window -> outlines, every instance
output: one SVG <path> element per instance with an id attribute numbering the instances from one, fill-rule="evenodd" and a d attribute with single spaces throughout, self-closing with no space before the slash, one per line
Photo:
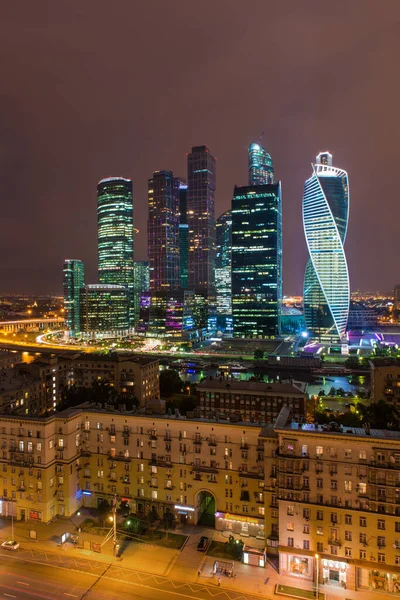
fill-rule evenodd
<path id="1" fill-rule="evenodd" d="M 383 536 L 378 536 L 377 539 L 378 548 L 382 548 L 386 546 L 386 538 Z"/>
<path id="2" fill-rule="evenodd" d="M 380 563 L 384 563 L 386 562 L 386 558 L 384 553 L 378 553 L 378 562 Z"/>
<path id="3" fill-rule="evenodd" d="M 351 492 L 352 490 L 352 481 L 350 480 L 345 480 L 345 492 Z"/>
<path id="4" fill-rule="evenodd" d="M 310 549 L 310 544 L 309 540 L 303 540 L 303 549 L 308 550 Z"/>
<path id="5" fill-rule="evenodd" d="M 345 557 L 351 557 L 352 555 L 352 549 L 348 547 L 345 547 Z"/>
<path id="6" fill-rule="evenodd" d="M 323 532 L 323 527 L 319 526 L 318 526 L 316 530 L 318 536 L 319 535 L 323 535 L 324 531 Z"/>
<path id="7" fill-rule="evenodd" d="M 351 531 L 347 531 L 347 529 L 344 533 L 344 538 L 346 541 L 347 542 L 351 542 L 352 540 L 352 538 Z"/>
<path id="8" fill-rule="evenodd" d="M 308 509 L 303 509 L 303 518 L 308 520 L 309 518 L 310 520 L 310 510 Z M 400 523 L 399 524 L 400 526 Z"/>
<path id="9" fill-rule="evenodd" d="M 359 483 L 358 486 L 358 490 L 357 490 L 359 494 L 361 494 L 365 495 L 366 493 L 367 486 L 366 483 Z M 379 493 L 379 488 L 378 491 Z"/>
<path id="10" fill-rule="evenodd" d="M 378 519 L 377 526 L 378 529 L 381 530 L 385 530 L 385 520 Z"/>
<path id="11" fill-rule="evenodd" d="M 333 555 L 337 555 L 338 553 L 338 547 L 336 546 L 330 546 L 330 553 Z"/>
<path id="12" fill-rule="evenodd" d="M 317 542 L 317 552 L 323 552 L 324 550 L 324 544 L 321 542 Z"/>
<path id="13" fill-rule="evenodd" d="M 294 522 L 288 522 L 287 525 L 287 530 L 292 531 L 294 531 Z"/>
<path id="14" fill-rule="evenodd" d="M 367 525 L 367 521 L 365 517 L 360 517 L 360 527 L 366 527 Z"/>
<path id="15" fill-rule="evenodd" d="M 321 446 L 317 446 L 316 449 L 316 453 L 317 457 L 322 457 L 323 455 L 323 447 Z"/>
<path id="16" fill-rule="evenodd" d="M 352 525 L 352 515 L 346 514 L 345 517 L 345 524 L 350 525 Z"/>
<path id="17" fill-rule="evenodd" d="M 309 534 L 310 532 L 310 528 L 308 524 L 303 524 L 303 533 L 305 534 Z"/>
<path id="18" fill-rule="evenodd" d="M 318 510 L 316 516 L 317 520 L 319 520 L 323 521 L 323 511 Z"/>
<path id="19" fill-rule="evenodd" d="M 337 513 L 331 513 L 330 518 L 330 519 L 332 523 L 336 523 L 338 522 L 338 518 Z"/>
<path id="20" fill-rule="evenodd" d="M 395 530 L 396 532 L 400 532 L 400 522 L 395 522 Z"/>
<path id="21" fill-rule="evenodd" d="M 367 544 L 367 537 L 365 533 L 360 533 L 359 536 L 359 542 L 363 544 Z"/>
<path id="22" fill-rule="evenodd" d="M 287 546 L 290 547 L 294 547 L 294 538 L 292 537 L 288 537 L 287 542 Z"/>
<path id="23" fill-rule="evenodd" d="M 151 490 L 151 498 L 153 499 L 157 499 L 157 490 Z"/>
<path id="24" fill-rule="evenodd" d="M 365 560 L 367 555 L 366 551 L 364 550 L 360 550 L 359 553 L 359 557 L 361 560 Z"/>
<path id="25" fill-rule="evenodd" d="M 294 514 L 294 505 L 288 505 L 287 508 L 287 515 L 293 516 Z"/>
<path id="26" fill-rule="evenodd" d="M 359 459 L 362 460 L 366 460 L 367 457 L 366 452 L 367 451 L 360 451 L 359 454 Z"/>
<path id="27" fill-rule="evenodd" d="M 396 565 L 400 565 L 400 556 L 396 555 L 395 558 L 395 563 Z"/>
<path id="28" fill-rule="evenodd" d="M 351 449 L 345 449 L 344 457 L 347 459 L 350 459 L 352 454 L 352 453 Z"/>
<path id="29" fill-rule="evenodd" d="M 323 479 L 321 478 L 317 478 L 316 483 L 317 481 L 317 488 L 323 488 Z"/>

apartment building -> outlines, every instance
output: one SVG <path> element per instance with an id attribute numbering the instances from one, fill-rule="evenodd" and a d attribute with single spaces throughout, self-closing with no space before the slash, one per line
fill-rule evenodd
<path id="1" fill-rule="evenodd" d="M 283 409 L 272 431 L 262 432 L 262 438 L 275 440 L 276 448 L 265 458 L 266 534 L 267 550 L 279 553 L 280 572 L 301 579 L 315 580 L 318 569 L 320 584 L 338 585 L 350 589 L 368 589 L 400 593 L 400 432 L 373 430 L 369 431 L 359 428 L 324 427 L 290 422 L 288 410 Z"/>
<path id="2" fill-rule="evenodd" d="M 396 405 L 400 405 L 400 361 L 398 362 L 393 359 L 378 358 L 370 361 L 371 369 L 371 400 L 374 402 L 378 402 L 382 400 Z"/>
<path id="3" fill-rule="evenodd" d="M 273 423 L 278 416 L 282 407 L 288 407 L 295 419 L 299 419 L 305 416 L 306 398 L 305 393 L 290 383 L 265 383 L 261 382 L 218 379 L 210 377 L 197 385 L 197 404 L 202 417 L 214 417 L 218 414 L 231 420 L 254 421 Z"/>
<path id="4" fill-rule="evenodd" d="M 74 384 L 85 387 L 91 386 L 94 382 L 101 381 L 107 382 L 121 392 L 129 394 L 133 393 L 138 398 L 140 406 L 145 406 L 151 400 L 159 398 L 160 394 L 159 385 L 159 361 L 152 358 L 134 356 L 127 354 L 110 354 L 106 355 L 77 353 L 72 355 L 59 355 L 41 356 L 29 364 L 23 363 L 17 365 L 12 369 L 0 373 L 0 406 L 2 410 L 16 411 L 20 414 L 31 415 L 42 415 L 49 411 L 54 410 L 61 399 L 64 390 Z"/>

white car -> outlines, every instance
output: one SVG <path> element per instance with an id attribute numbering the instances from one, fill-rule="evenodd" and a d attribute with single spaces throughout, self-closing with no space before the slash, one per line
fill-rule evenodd
<path id="1" fill-rule="evenodd" d="M 1 545 L 2 548 L 10 550 L 17 550 L 19 547 L 19 543 L 15 541 L 9 540 L 8 541 L 4 541 Z"/>

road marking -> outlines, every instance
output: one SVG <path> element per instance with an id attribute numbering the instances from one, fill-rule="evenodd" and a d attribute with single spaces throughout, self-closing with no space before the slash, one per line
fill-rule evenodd
<path id="1" fill-rule="evenodd" d="M 11 595 L 11 594 L 4 593 L 4 597 L 5 596 L 13 598 L 17 598 L 15 595 Z"/>
<path id="2" fill-rule="evenodd" d="M 22 585 L 29 586 L 30 584 L 25 582 L 19 581 L 17 581 L 17 583 Z"/>
<path id="3" fill-rule="evenodd" d="M 76 595 L 68 593 L 64 593 L 64 595 L 72 597 L 79 597 Z"/>

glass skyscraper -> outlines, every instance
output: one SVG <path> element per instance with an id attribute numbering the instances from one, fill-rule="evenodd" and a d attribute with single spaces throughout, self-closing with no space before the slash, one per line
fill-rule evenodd
<path id="1" fill-rule="evenodd" d="M 280 334 L 280 323 L 282 292 L 282 208 L 281 183 L 258 185 L 242 187 L 235 187 L 232 202 L 232 306 L 234 337 L 265 338 Z"/>
<path id="2" fill-rule="evenodd" d="M 140 312 L 140 303 L 143 293 L 148 291 L 150 282 L 149 273 L 149 261 L 135 261 L 134 266 L 134 292 L 135 314 L 135 326 L 136 328 L 139 320 Z"/>
<path id="3" fill-rule="evenodd" d="M 337 343 L 344 337 L 349 313 L 350 293 L 349 277 L 345 253 L 343 248 L 347 231 L 349 208 L 349 185 L 346 171 L 332 166 L 332 155 L 324 151 L 317 156 L 312 175 L 305 183 L 303 199 L 303 224 L 309 255 L 309 259 L 306 266 L 304 282 L 304 307 L 306 327 L 311 336 L 326 342 Z"/>
<path id="4" fill-rule="evenodd" d="M 104 336 L 111 337 L 126 336 L 129 332 L 129 319 L 128 321 L 130 295 L 127 286 L 100 284 L 87 284 L 81 291 L 81 330 L 87 337 Z"/>
<path id="5" fill-rule="evenodd" d="M 150 289 L 156 291 L 166 291 L 180 288 L 179 249 L 179 180 L 173 176 L 172 171 L 158 171 L 153 173 L 153 177 L 148 182 L 148 249 L 150 276 Z"/>
<path id="6" fill-rule="evenodd" d="M 187 190 L 188 186 L 183 182 L 180 182 L 179 187 L 179 210 L 180 214 L 179 231 L 180 264 L 180 284 L 183 289 L 188 288 L 188 264 L 189 242 L 189 228 L 187 222 Z"/>
<path id="7" fill-rule="evenodd" d="M 129 323 L 132 328 L 134 321 L 134 251 L 133 228 L 133 193 L 131 180 L 119 177 L 110 177 L 100 181 L 97 190 L 98 240 L 98 280 L 102 284 L 127 286 L 129 294 Z"/>
<path id="8" fill-rule="evenodd" d="M 216 160 L 206 146 L 195 146 L 188 156 L 188 180 L 187 203 L 187 221 L 189 228 L 188 285 L 189 289 L 204 293 L 209 297 L 215 297 L 215 201 L 216 179 Z"/>
<path id="9" fill-rule="evenodd" d="M 248 149 L 248 161 L 249 181 L 249 185 L 257 185 L 270 184 L 274 183 L 274 170 L 272 158 L 268 152 L 259 143 L 253 142 Z"/>
<path id="10" fill-rule="evenodd" d="M 77 259 L 67 259 L 64 261 L 63 276 L 64 308 L 66 325 L 70 335 L 73 336 L 80 331 L 80 293 L 85 284 L 84 279 L 84 265 L 82 261 Z"/>
<path id="11" fill-rule="evenodd" d="M 221 315 L 232 315 L 232 296 L 231 273 L 232 237 L 232 214 L 230 210 L 222 214 L 216 221 L 216 261 L 215 265 L 216 297 L 216 301 L 217 313 Z"/>

